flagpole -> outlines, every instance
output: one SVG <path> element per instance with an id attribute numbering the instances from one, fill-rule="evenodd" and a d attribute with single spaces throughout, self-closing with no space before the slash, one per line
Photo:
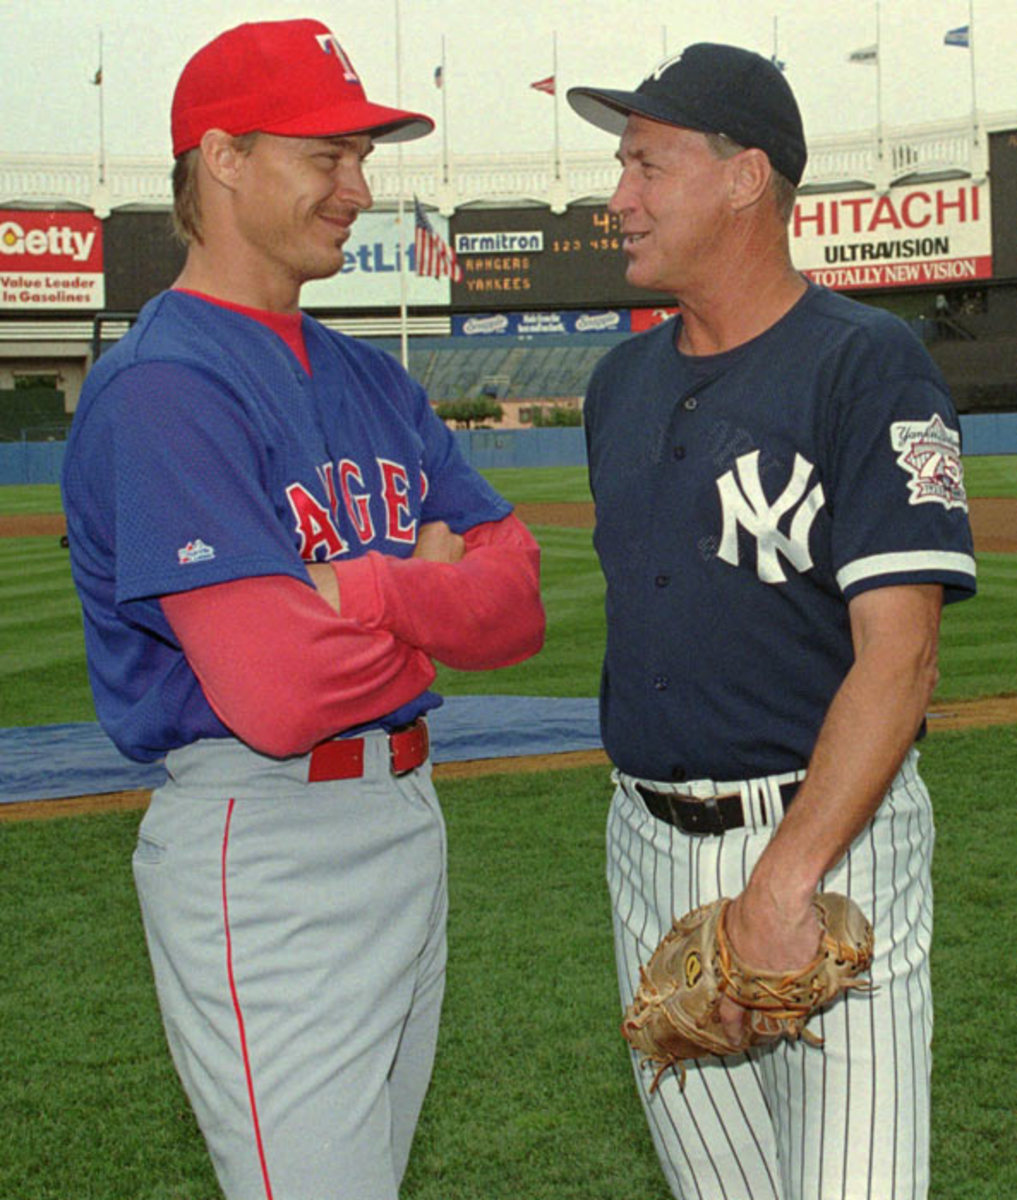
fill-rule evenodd
<path id="1" fill-rule="evenodd" d="M 558 77 L 557 44 L 557 32 L 553 30 L 553 70 L 552 74 L 553 84 L 554 118 L 554 173 L 556 182 L 561 179 L 561 162 L 559 136 L 559 103 L 560 81 Z"/>
<path id="2" fill-rule="evenodd" d="M 407 259 L 404 214 L 403 143 L 397 143 L 398 199 L 397 240 L 399 259 L 400 289 L 400 340 L 401 362 L 404 369 L 408 371 Z M 400 0 L 394 0 L 395 6 L 396 101 L 396 108 L 402 108 L 401 68 L 402 62 Z"/>
<path id="3" fill-rule="evenodd" d="M 103 71 L 103 35 L 100 29 L 99 36 L 99 64 L 95 79 L 99 90 L 98 99 L 99 133 L 99 153 L 98 178 L 100 186 L 105 186 L 106 168 L 104 124 Z"/>
<path id="4" fill-rule="evenodd" d="M 881 80 L 882 68 L 880 17 L 880 0 L 875 0 L 876 34 L 876 104 L 877 126 L 877 158 L 881 164 L 884 157 L 884 147 Z"/>
<path id="5" fill-rule="evenodd" d="M 446 65 L 446 57 L 445 34 L 441 38 L 441 82 L 442 104 L 442 138 L 443 168 L 443 183 L 448 184 L 449 180 L 449 150 L 448 127 L 447 98 L 448 79 Z"/>
<path id="6" fill-rule="evenodd" d="M 971 102 L 972 132 L 974 145 L 977 146 L 979 141 L 979 132 L 977 110 L 975 52 L 974 0 L 969 0 L 968 44 L 971 88 Z"/>

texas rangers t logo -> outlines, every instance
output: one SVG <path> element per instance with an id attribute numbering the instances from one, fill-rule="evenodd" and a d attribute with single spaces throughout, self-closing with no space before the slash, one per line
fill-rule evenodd
<path id="1" fill-rule="evenodd" d="M 360 84 L 359 79 L 349 59 L 334 34 L 316 34 L 316 39 L 320 47 L 326 54 L 333 53 L 338 60 L 343 70 L 344 79 L 350 83 Z"/>
<path id="2" fill-rule="evenodd" d="M 773 584 L 786 582 L 786 576 L 778 558 L 779 551 L 799 573 L 810 569 L 813 563 L 809 549 L 809 538 L 812 525 L 825 500 L 822 484 L 817 482 L 806 496 L 806 489 L 814 468 L 810 462 L 796 453 L 790 480 L 772 505 L 767 502 L 759 475 L 759 450 L 754 450 L 735 459 L 735 470 L 730 470 L 716 481 L 723 509 L 723 530 L 718 557 L 735 566 L 739 565 L 738 526 L 742 526 L 757 541 L 757 573 L 763 582 Z M 792 518 L 789 536 L 779 530 L 780 519 L 797 505 L 798 509 Z"/>

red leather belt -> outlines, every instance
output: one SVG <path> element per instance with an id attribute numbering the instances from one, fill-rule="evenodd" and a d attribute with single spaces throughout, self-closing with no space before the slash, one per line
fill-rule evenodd
<path id="1" fill-rule="evenodd" d="M 364 772 L 365 738 L 342 738 L 319 744 L 310 754 L 308 781 L 312 783 L 336 780 L 361 778 Z M 411 725 L 388 734 L 390 768 L 393 776 L 403 775 L 423 764 L 429 754 L 429 734 L 426 719 L 420 717 Z"/>

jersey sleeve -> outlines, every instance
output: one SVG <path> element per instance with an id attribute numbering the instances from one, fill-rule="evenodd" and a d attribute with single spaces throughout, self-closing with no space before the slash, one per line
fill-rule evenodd
<path id="1" fill-rule="evenodd" d="M 472 527 L 464 536 L 467 552 L 458 563 L 440 563 L 418 558 L 398 559 L 373 552 L 357 560 L 331 562 L 339 584 L 341 612 L 368 629 L 386 630 L 452 668 L 467 670 L 493 669 L 510 665 L 536 654 L 543 644 L 545 620 L 539 587 L 539 545 L 519 519 L 511 515 L 501 521 Z"/>
<path id="2" fill-rule="evenodd" d="M 97 444 L 89 457 L 94 490 L 106 492 L 110 528 L 115 529 L 116 601 L 121 604 L 216 584 L 243 577 L 278 574 L 308 579 L 289 532 L 280 523 L 265 485 L 269 448 L 241 401 L 210 376 L 196 369 L 173 363 L 153 362 L 129 368 L 110 382 L 100 408 L 91 415 L 89 435 Z"/>
<path id="3" fill-rule="evenodd" d="M 306 752 L 317 743 L 342 731 L 376 719 L 415 699 L 432 681 L 436 672 L 426 654 L 400 641 L 389 631 L 365 629 L 351 619 L 339 617 L 314 589 L 283 576 L 246 579 L 162 597 L 161 605 L 212 710 L 230 732 L 260 752 L 279 757 Z"/>
<path id="4" fill-rule="evenodd" d="M 833 520 L 833 565 L 839 587 L 847 600 L 867 589 L 895 585 L 941 583 L 947 602 L 974 594 L 976 571 L 961 457 L 959 423 L 946 387 L 920 345 L 909 346 L 910 332 L 901 329 L 881 370 L 856 378 L 844 393 L 836 427 L 831 431 L 833 466 L 829 481 L 833 493 L 826 497 Z M 871 349 L 868 353 L 870 362 L 879 352 Z"/>

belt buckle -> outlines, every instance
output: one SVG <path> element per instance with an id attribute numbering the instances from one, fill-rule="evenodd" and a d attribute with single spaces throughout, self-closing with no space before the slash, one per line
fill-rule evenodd
<path id="1" fill-rule="evenodd" d="M 695 798 L 694 805 L 685 809 L 684 818 L 679 827 L 688 834 L 705 837 L 722 835 L 726 829 L 716 795 L 701 799 Z"/>
<path id="2" fill-rule="evenodd" d="M 389 734 L 389 749 L 390 769 L 393 777 L 402 777 L 417 768 L 426 760 L 429 750 L 429 732 L 426 720 L 419 718 L 408 728 Z"/>

